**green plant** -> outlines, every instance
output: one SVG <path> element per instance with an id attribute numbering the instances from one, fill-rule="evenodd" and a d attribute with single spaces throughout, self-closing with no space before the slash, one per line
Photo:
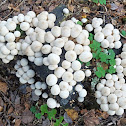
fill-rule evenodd
<path id="1" fill-rule="evenodd" d="M 57 118 L 56 120 L 55 115 L 57 114 L 57 110 L 55 109 L 53 109 L 49 111 L 47 105 L 48 104 L 45 104 L 40 106 L 40 110 L 37 110 L 35 106 L 32 106 L 30 109 L 31 112 L 35 114 L 35 116 L 37 119 L 41 119 L 41 117 L 45 114 L 47 114 L 48 119 L 51 120 L 53 119 L 55 121 L 54 126 L 59 126 L 60 124 L 64 126 L 68 126 L 68 123 L 63 124 L 62 122 L 64 119 L 63 115 L 62 117 L 61 115 L 58 120 Z"/>
<path id="2" fill-rule="evenodd" d="M 84 24 L 80 21 L 79 21 L 76 23 L 82 26 Z"/>
<path id="3" fill-rule="evenodd" d="M 126 36 L 126 31 L 122 30 L 121 33 L 125 38 Z"/>
<path id="4" fill-rule="evenodd" d="M 103 4 L 106 5 L 106 0 L 92 0 L 92 2 L 97 3 L 95 4 L 100 3 L 102 6 Z"/>
<path id="5" fill-rule="evenodd" d="M 20 28 L 20 25 L 18 24 L 16 28 L 16 31 L 20 31 L 21 35 L 21 37 L 25 36 L 26 34 L 24 30 L 23 32 Z"/>

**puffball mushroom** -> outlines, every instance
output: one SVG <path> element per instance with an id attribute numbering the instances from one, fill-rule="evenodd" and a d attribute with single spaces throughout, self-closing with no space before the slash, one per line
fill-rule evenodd
<path id="1" fill-rule="evenodd" d="M 81 64 L 78 60 L 74 60 L 76 61 L 73 61 L 71 65 L 72 69 L 76 71 L 76 70 L 80 70 L 81 68 Z"/>
<path id="2" fill-rule="evenodd" d="M 101 96 L 100 100 L 101 102 L 101 104 L 107 104 L 108 102 L 107 97 L 105 96 Z"/>
<path id="3" fill-rule="evenodd" d="M 83 46 L 83 52 L 90 52 L 91 50 L 92 49 L 88 46 Z"/>
<path id="4" fill-rule="evenodd" d="M 20 60 L 20 63 L 23 67 L 28 65 L 28 60 L 24 58 Z"/>
<path id="5" fill-rule="evenodd" d="M 84 89 L 82 89 L 79 93 L 80 98 L 81 97 L 85 97 L 87 95 L 87 91 Z"/>
<path id="6" fill-rule="evenodd" d="M 38 23 L 38 27 L 44 30 L 48 28 L 48 22 L 45 20 L 39 20 Z"/>
<path id="7" fill-rule="evenodd" d="M 108 48 L 109 46 L 109 41 L 106 39 L 105 39 L 101 42 L 101 46 L 104 48 Z"/>
<path id="8" fill-rule="evenodd" d="M 36 17 L 36 15 L 34 11 L 30 11 L 26 14 L 32 18 Z"/>
<path id="9" fill-rule="evenodd" d="M 56 78 L 61 78 L 65 71 L 65 69 L 61 67 L 57 67 L 54 71 L 54 74 L 58 77 Z"/>
<path id="10" fill-rule="evenodd" d="M 3 55 L 8 55 L 10 53 L 10 49 L 9 51 L 6 46 L 3 45 L 1 48 L 1 53 L 5 54 Z"/>
<path id="11" fill-rule="evenodd" d="M 57 26 L 55 26 L 51 29 L 51 33 L 56 37 L 59 37 L 61 34 L 61 28 Z"/>
<path id="12" fill-rule="evenodd" d="M 83 89 L 82 85 L 78 84 L 75 86 L 75 90 L 78 92 L 79 92 Z"/>
<path id="13" fill-rule="evenodd" d="M 23 22 L 24 20 L 24 15 L 23 14 L 19 14 L 18 16 L 18 20 L 19 22 Z"/>
<path id="14" fill-rule="evenodd" d="M 120 107 L 119 108 L 116 112 L 115 111 L 116 115 L 122 115 L 124 113 L 124 109 Z"/>
<path id="15" fill-rule="evenodd" d="M 92 20 L 92 27 L 96 28 L 99 27 L 100 27 L 100 22 L 97 20 Z"/>
<path id="16" fill-rule="evenodd" d="M 114 75 L 113 73 L 112 78 L 113 81 L 117 81 L 118 79 L 118 77 L 115 73 Z"/>
<path id="17" fill-rule="evenodd" d="M 41 87 L 42 83 L 39 81 L 35 83 L 35 88 L 37 89 L 41 89 Z"/>
<path id="18" fill-rule="evenodd" d="M 66 82 L 69 82 L 73 80 L 73 74 L 70 72 L 64 72 L 62 76 L 62 80 Z"/>
<path id="19" fill-rule="evenodd" d="M 76 44 L 74 47 L 74 51 L 75 51 L 77 55 L 81 54 L 84 50 L 82 45 L 80 44 Z"/>
<path id="20" fill-rule="evenodd" d="M 51 51 L 51 46 L 47 44 L 43 46 L 42 45 L 41 52 L 44 54 L 49 54 Z"/>
<path id="21" fill-rule="evenodd" d="M 70 40 L 66 42 L 64 46 L 64 49 L 67 51 L 73 50 L 75 46 L 75 43 L 72 41 Z"/>
<path id="22" fill-rule="evenodd" d="M 28 30 L 30 26 L 28 22 L 22 22 L 20 25 L 20 29 L 23 31 L 27 31 Z"/>
<path id="23" fill-rule="evenodd" d="M 57 85 L 53 85 L 51 88 L 51 94 L 54 95 L 58 95 L 60 93 L 60 89 L 59 85 L 55 84 Z"/>
<path id="24" fill-rule="evenodd" d="M 84 101 L 84 97 L 78 97 L 78 101 L 81 102 L 83 102 Z"/>
<path id="25" fill-rule="evenodd" d="M 96 87 L 98 91 L 101 91 L 104 86 L 103 84 L 99 83 L 98 83 Z"/>
<path id="26" fill-rule="evenodd" d="M 38 57 L 34 59 L 34 61 L 35 65 L 40 66 L 43 64 L 43 57 Z"/>
<path id="27" fill-rule="evenodd" d="M 20 37 L 21 35 L 21 33 L 19 31 L 15 31 L 14 34 L 15 37 Z"/>
<path id="28" fill-rule="evenodd" d="M 63 81 L 62 80 L 59 84 L 60 89 L 63 90 L 67 90 L 69 86 L 69 84 L 67 82 Z"/>
<path id="29" fill-rule="evenodd" d="M 106 86 L 111 87 L 115 84 L 114 83 L 113 80 L 107 80 L 106 82 Z"/>
<path id="30" fill-rule="evenodd" d="M 106 112 L 107 111 L 109 110 L 108 104 L 101 104 L 100 106 L 102 110 Z"/>
<path id="31" fill-rule="evenodd" d="M 119 41 L 120 39 L 120 35 L 118 34 L 113 34 L 114 40 L 115 41 Z"/>
<path id="32" fill-rule="evenodd" d="M 49 28 L 53 28 L 54 26 L 54 22 L 50 20 L 48 20 L 48 26 Z"/>
<path id="33" fill-rule="evenodd" d="M 69 37 L 71 33 L 71 29 L 67 26 L 65 26 L 61 28 L 61 35 L 64 37 Z"/>
<path id="34" fill-rule="evenodd" d="M 91 76 L 91 71 L 87 69 L 85 72 L 85 76 L 87 77 Z"/>
<path id="35" fill-rule="evenodd" d="M 71 64 L 72 63 L 66 60 L 65 59 L 62 63 L 62 67 L 65 69 L 66 69 L 70 68 Z"/>
<path id="36" fill-rule="evenodd" d="M 27 71 L 27 76 L 31 78 L 35 76 L 35 74 L 34 70 L 30 69 Z"/>
<path id="37" fill-rule="evenodd" d="M 93 57 L 91 52 L 83 52 L 79 55 L 79 59 L 83 62 L 89 62 L 92 58 Z"/>
<path id="38" fill-rule="evenodd" d="M 49 65 L 48 68 L 50 70 L 54 70 L 59 66 L 57 65 Z"/>
<path id="39" fill-rule="evenodd" d="M 64 14 L 69 14 L 69 10 L 66 8 L 64 8 L 63 11 Z"/>
<path id="40" fill-rule="evenodd" d="M 53 45 L 57 47 L 62 48 L 64 45 L 64 40 L 61 38 L 57 38 L 54 42 L 53 40 Z"/>
<path id="41" fill-rule="evenodd" d="M 104 96 L 108 96 L 110 93 L 110 88 L 106 87 L 103 87 L 101 91 L 102 95 Z"/>
<path id="42" fill-rule="evenodd" d="M 50 31 L 46 33 L 45 36 L 45 41 L 48 43 L 50 43 L 55 40 L 55 38 Z"/>
<path id="43" fill-rule="evenodd" d="M 72 20 L 67 20 L 64 25 L 64 26 L 68 26 L 68 27 L 72 28 L 76 25 L 75 24 Z"/>
<path id="44" fill-rule="evenodd" d="M 2 25 L 0 27 L 0 34 L 3 36 L 5 36 L 9 31 L 6 26 Z"/>
<path id="45" fill-rule="evenodd" d="M 81 70 L 79 70 L 73 73 L 75 74 L 73 76 L 75 81 L 80 82 L 83 80 L 84 80 L 85 76 L 85 73 Z"/>
<path id="46" fill-rule="evenodd" d="M 46 77 L 46 81 L 47 85 L 52 86 L 56 84 L 58 80 L 56 76 L 54 74 L 50 74 Z"/>
<path id="47" fill-rule="evenodd" d="M 48 98 L 48 94 L 47 93 L 43 93 L 42 96 L 42 98 Z"/>
<path id="48" fill-rule="evenodd" d="M 94 39 L 99 42 L 102 42 L 104 39 L 104 34 L 102 32 L 98 32 L 94 35 Z"/>
<path id="49" fill-rule="evenodd" d="M 51 51 L 53 52 L 51 53 L 54 53 L 58 55 L 61 55 L 62 53 L 62 49 L 58 47 L 54 47 L 56 46 L 52 47 Z"/>
<path id="50" fill-rule="evenodd" d="M 110 94 L 108 97 L 108 102 L 112 104 L 115 103 L 116 103 L 117 99 L 117 96 L 114 94 Z"/>
<path id="51" fill-rule="evenodd" d="M 119 58 L 114 59 L 116 60 L 116 65 L 120 65 L 121 63 L 121 59 Z"/>
<path id="52" fill-rule="evenodd" d="M 109 109 L 115 111 L 119 109 L 119 105 L 116 103 L 112 103 L 114 104 L 109 104 Z"/>
<path id="53" fill-rule="evenodd" d="M 120 41 L 116 41 L 114 44 L 115 49 L 117 49 L 121 48 L 122 44 Z"/>
<path id="54" fill-rule="evenodd" d="M 63 90 L 62 92 L 61 90 L 59 96 L 64 99 L 66 99 L 69 95 L 69 91 L 67 90 Z"/>
<path id="55" fill-rule="evenodd" d="M 107 112 L 109 115 L 115 115 L 115 111 L 113 111 L 109 109 Z"/>
<path id="56" fill-rule="evenodd" d="M 48 20 L 50 20 L 54 22 L 56 21 L 56 17 L 55 14 L 51 13 L 46 16 L 48 16 Z"/>
<path id="57" fill-rule="evenodd" d="M 97 98 L 101 98 L 102 95 L 100 91 L 95 91 L 95 97 Z"/>
<path id="58" fill-rule="evenodd" d="M 56 107 L 57 103 L 55 99 L 51 98 L 48 98 L 47 101 L 47 106 L 52 109 Z"/>
<path id="59" fill-rule="evenodd" d="M 13 21 L 7 21 L 6 26 L 9 31 L 12 31 L 16 29 L 16 23 Z"/>
<path id="60" fill-rule="evenodd" d="M 32 49 L 31 50 L 31 46 L 28 46 L 25 51 L 25 54 L 28 56 L 34 56 L 34 53 Z"/>
<path id="61" fill-rule="evenodd" d="M 95 35 L 97 32 L 101 32 L 102 31 L 102 27 L 100 26 L 94 29 L 94 31 Z"/>
<path id="62" fill-rule="evenodd" d="M 76 53 L 74 52 L 76 51 L 69 50 L 71 51 L 67 51 L 65 54 L 65 59 L 70 62 L 75 61 L 77 57 Z"/>
<path id="63" fill-rule="evenodd" d="M 90 32 L 93 31 L 93 28 L 91 24 L 87 24 L 85 27 L 86 30 Z"/>
<path id="64" fill-rule="evenodd" d="M 14 42 L 15 38 L 14 34 L 10 32 L 5 35 L 5 40 L 8 42 Z"/>
<path id="65" fill-rule="evenodd" d="M 89 43 L 86 36 L 83 32 L 79 34 L 76 39 L 77 43 L 85 45 L 85 46 L 90 44 L 90 41 Z"/>
<path id="66" fill-rule="evenodd" d="M 52 53 L 48 55 L 48 61 L 50 65 L 57 65 L 60 61 L 60 57 L 57 55 L 53 53 Z"/>

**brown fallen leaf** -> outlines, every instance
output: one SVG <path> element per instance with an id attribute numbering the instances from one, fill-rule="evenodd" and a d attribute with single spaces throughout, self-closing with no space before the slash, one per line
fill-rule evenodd
<path id="1" fill-rule="evenodd" d="M 99 124 L 100 123 L 98 117 L 96 117 L 95 112 L 95 110 L 93 109 L 84 114 L 84 120 L 85 126 L 94 126 Z"/>
<path id="2" fill-rule="evenodd" d="M 9 114 L 13 112 L 13 110 L 14 110 L 12 106 L 9 108 L 7 115 L 8 114 Z"/>
<path id="3" fill-rule="evenodd" d="M 23 123 L 27 124 L 33 121 L 34 117 L 34 116 L 30 110 L 29 109 L 25 109 L 22 114 L 22 119 L 21 119 Z"/>
<path id="4" fill-rule="evenodd" d="M 78 117 L 78 112 L 76 110 L 72 109 L 67 109 L 64 111 L 66 111 L 68 115 L 72 120 L 76 120 Z"/>
<path id="5" fill-rule="evenodd" d="M 101 118 L 106 119 L 107 119 L 109 115 L 108 116 L 107 112 L 103 112 L 99 110 L 96 110 L 96 115 Z"/>
<path id="6" fill-rule="evenodd" d="M 90 8 L 88 7 L 84 7 L 82 8 L 84 13 L 90 13 Z"/>
<path id="7" fill-rule="evenodd" d="M 8 88 L 6 83 L 2 82 L 0 82 L 0 91 L 2 91 L 5 95 L 7 92 Z"/>
<path id="8" fill-rule="evenodd" d="M 13 126 L 20 126 L 21 122 L 21 120 L 20 119 L 16 119 L 15 121 L 15 125 Z"/>

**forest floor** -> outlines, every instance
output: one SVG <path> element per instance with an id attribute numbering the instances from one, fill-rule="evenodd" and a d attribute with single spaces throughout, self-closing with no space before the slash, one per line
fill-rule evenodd
<path id="1" fill-rule="evenodd" d="M 73 16 L 80 20 L 84 15 L 88 19 L 88 23 L 90 23 L 93 17 L 102 17 L 106 23 L 111 23 L 117 28 L 121 31 L 122 30 L 126 31 L 126 0 L 107 0 L 106 5 L 100 5 L 100 3 L 96 4 L 91 1 L 93 0 L 0 0 L 0 20 L 5 20 L 21 13 L 26 14 L 29 10 L 33 10 L 37 14 L 38 14 L 45 10 L 50 12 L 54 10 L 57 6 L 62 5 L 66 5 L 70 11 L 70 15 L 66 18 L 69 19 Z M 53 126 L 53 120 L 47 119 L 47 115 L 43 115 L 42 118 L 38 119 L 35 117 L 30 108 L 34 106 L 38 106 L 46 104 L 46 101 L 42 100 L 42 97 L 38 100 L 34 95 L 33 97 L 32 91 L 28 85 L 21 85 L 17 77 L 15 76 L 13 68 L 16 62 L 16 59 L 10 63 L 6 65 L 0 62 L 0 126 Z M 59 118 L 59 116 L 64 116 L 64 122 L 69 123 L 69 126 L 126 126 L 126 112 L 121 116 L 109 116 L 106 112 L 102 112 L 99 107 L 95 101 L 94 92 L 90 90 L 90 95 L 86 99 L 86 104 L 74 102 L 73 107 L 69 108 L 59 108 L 57 111 L 56 117 Z M 124 35 L 121 39 L 122 43 L 126 43 L 126 38 Z M 85 88 L 89 89 L 89 80 L 87 80 Z"/>

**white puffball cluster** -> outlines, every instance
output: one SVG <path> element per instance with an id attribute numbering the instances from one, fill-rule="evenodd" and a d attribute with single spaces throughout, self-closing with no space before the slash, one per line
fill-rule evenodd
<path id="1" fill-rule="evenodd" d="M 109 23 L 110 24 L 106 24 L 102 29 L 101 25 L 103 22 L 104 21 L 100 18 L 96 18 L 96 17 L 92 19 L 92 24 L 87 24 L 85 28 L 90 32 L 94 30 L 94 35 L 95 33 L 94 38 L 94 39 L 102 44 L 100 45 L 104 48 L 112 48 L 119 49 L 122 45 L 121 40 L 120 42 L 120 38 L 121 38 L 119 34 L 119 30 L 118 29 L 114 29 L 114 26 L 113 25 Z"/>
<path id="2" fill-rule="evenodd" d="M 105 79 L 102 79 L 100 83 L 98 83 L 96 89 L 98 90 L 95 93 L 95 97 L 97 98 L 97 102 L 100 106 L 101 109 L 106 112 L 110 115 L 122 115 L 124 113 L 124 109 L 126 109 L 126 85 L 125 80 L 122 75 L 121 77 L 119 74 L 121 73 L 116 74 L 118 75 L 114 74 L 113 75 L 109 74 L 106 74 Z"/>
<path id="3" fill-rule="evenodd" d="M 17 61 L 17 64 L 13 67 L 17 70 L 16 73 L 17 78 L 18 77 L 21 84 L 26 84 L 24 83 L 33 84 L 35 82 L 34 75 L 35 77 L 35 73 L 34 70 L 30 69 L 29 65 L 28 64 L 28 60 L 24 58 L 22 59 Z"/>

